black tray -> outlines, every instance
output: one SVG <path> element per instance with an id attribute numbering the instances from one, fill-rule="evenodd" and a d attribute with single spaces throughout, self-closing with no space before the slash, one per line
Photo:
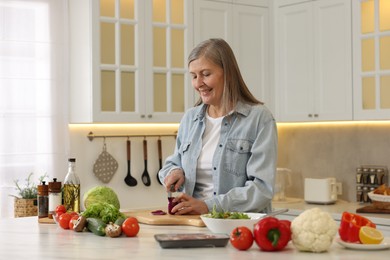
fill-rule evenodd
<path id="1" fill-rule="evenodd" d="M 206 247 L 225 247 L 229 240 L 229 236 L 225 234 L 215 234 L 193 233 L 185 233 L 181 234 L 158 234 L 154 235 L 155 238 L 159 243 L 162 248 L 185 248 Z"/>

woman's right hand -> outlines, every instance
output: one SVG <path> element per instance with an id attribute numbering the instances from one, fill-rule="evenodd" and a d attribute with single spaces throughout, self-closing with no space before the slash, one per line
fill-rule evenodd
<path id="1" fill-rule="evenodd" d="M 167 192 L 171 190 L 171 185 L 174 185 L 174 190 L 176 191 L 184 184 L 185 178 L 183 170 L 178 168 L 173 170 L 168 174 L 164 180 L 164 182 Z"/>

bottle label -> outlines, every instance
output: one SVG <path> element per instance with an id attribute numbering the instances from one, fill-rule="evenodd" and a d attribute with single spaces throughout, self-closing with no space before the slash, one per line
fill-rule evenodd
<path id="1" fill-rule="evenodd" d="M 62 194 L 60 193 L 49 193 L 49 213 L 52 212 L 54 212 L 57 206 L 62 204 Z"/>

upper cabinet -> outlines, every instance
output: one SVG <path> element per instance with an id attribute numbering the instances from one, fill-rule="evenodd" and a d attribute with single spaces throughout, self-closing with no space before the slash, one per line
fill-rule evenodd
<path id="1" fill-rule="evenodd" d="M 210 38 L 223 38 L 230 44 L 236 56 L 243 77 L 248 87 L 255 96 L 273 110 L 272 88 L 270 82 L 270 65 L 271 59 L 269 45 L 270 47 L 269 12 L 268 1 L 250 0 L 232 0 L 218 1 L 196 0 L 194 3 L 194 40 L 195 44 Z"/>
<path id="2" fill-rule="evenodd" d="M 192 46 L 192 0 L 95 0 L 85 1 L 71 0 L 69 6 L 70 10 L 71 76 L 71 123 L 84 122 L 179 122 L 185 110 L 193 104 L 194 95 L 186 71 L 186 56 Z"/>
<path id="3" fill-rule="evenodd" d="M 302 121 L 349 120 L 353 119 L 352 108 L 352 59 L 351 55 L 352 49 L 351 41 L 352 37 L 351 24 L 351 0 L 326 0 L 310 1 L 284 0 L 278 2 L 279 6 L 275 6 L 275 37 L 276 41 L 275 46 L 276 67 L 275 74 L 277 117 L 278 121 Z"/>
<path id="4" fill-rule="evenodd" d="M 230 44 L 235 54 L 245 81 L 253 94 L 270 108 L 277 120 L 281 122 L 390 119 L 390 35 L 390 0 L 191 0 L 69 0 L 70 50 L 70 123 L 114 122 L 118 123 L 179 122 L 186 109 L 192 106 L 198 97 L 192 87 L 187 70 L 187 57 L 193 47 L 205 39 L 218 37 L 223 38 Z"/>
<path id="5" fill-rule="evenodd" d="M 374 119 L 390 119 L 390 1 L 386 0 L 368 0 L 366 1 L 353 1 L 353 12 L 355 14 L 353 24 L 354 36 L 353 40 L 354 74 L 354 105 L 355 119 L 359 120 Z"/>

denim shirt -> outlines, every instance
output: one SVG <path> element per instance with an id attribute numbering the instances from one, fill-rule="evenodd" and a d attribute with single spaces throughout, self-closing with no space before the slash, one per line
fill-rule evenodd
<path id="1" fill-rule="evenodd" d="M 276 170 L 277 156 L 277 132 L 275 120 L 269 110 L 264 105 L 250 105 L 239 102 L 234 112 L 224 117 L 221 127 L 220 138 L 212 160 L 212 165 L 214 192 L 213 198 L 204 201 L 210 211 L 215 207 L 219 211 L 260 212 L 270 212 Z M 181 120 L 176 141 L 176 145 L 174 153 L 166 159 L 164 166 L 159 173 L 159 177 L 162 182 L 167 175 L 174 169 L 179 168 L 183 169 L 185 176 L 185 181 L 181 190 L 187 194 L 193 196 L 196 179 L 196 173 L 197 161 L 202 148 L 202 138 L 205 128 L 205 116 L 207 105 L 202 104 L 187 111 Z"/>

